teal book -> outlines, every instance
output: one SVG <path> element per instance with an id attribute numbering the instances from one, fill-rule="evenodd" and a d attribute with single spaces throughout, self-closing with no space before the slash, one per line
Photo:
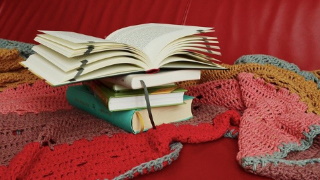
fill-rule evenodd
<path id="1" fill-rule="evenodd" d="M 117 111 L 111 112 L 103 103 L 100 99 L 95 96 L 88 86 L 82 85 L 68 87 L 66 94 L 67 99 L 70 104 L 75 107 L 85 111 L 112 124 L 121 128 L 128 132 L 134 133 L 134 134 L 142 132 L 152 128 L 147 109 L 137 109 L 131 110 Z M 156 107 L 151 108 L 152 113 L 154 121 L 156 126 L 165 123 L 169 123 L 182 121 L 187 120 L 193 117 L 191 110 L 191 106 L 193 98 L 192 96 L 184 95 L 184 103 L 179 105 L 168 106 Z"/>

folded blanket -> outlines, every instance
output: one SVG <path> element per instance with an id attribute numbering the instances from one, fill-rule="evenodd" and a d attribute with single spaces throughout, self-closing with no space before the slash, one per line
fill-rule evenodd
<path id="1" fill-rule="evenodd" d="M 3 49 L 15 49 L 19 50 L 20 55 L 24 58 L 28 58 L 30 55 L 34 53 L 34 50 L 33 52 L 32 47 L 35 45 L 33 44 L 27 43 L 16 41 L 11 40 L 3 39 L 0 38 L 0 48 Z"/>
<path id="2" fill-rule="evenodd" d="M 319 164 L 320 157 L 319 140 L 320 127 L 319 104 L 319 91 L 318 87 L 319 79 L 319 71 L 309 72 L 303 72 L 295 68 L 287 68 L 287 62 L 270 56 L 260 55 L 242 56 L 234 65 L 225 65 L 230 70 L 220 71 L 204 70 L 200 80 L 176 83 L 188 89 L 187 94 L 191 95 L 196 97 L 192 105 L 192 110 L 195 117 L 189 121 L 171 124 L 161 125 L 144 133 L 134 135 L 126 132 L 86 113 L 70 106 L 65 99 L 65 91 L 68 86 L 51 87 L 40 80 L 29 84 L 20 85 L 15 88 L 7 88 L 0 94 L 3 104 L 0 110 L 0 132 L 1 140 L 0 147 L 2 151 L 0 159 L 0 179 L 17 179 L 21 178 L 30 179 L 120 179 L 129 178 L 159 170 L 168 165 L 178 157 L 183 143 L 198 143 L 216 140 L 225 136 L 237 137 L 239 144 L 239 152 L 236 158 L 240 164 L 246 171 L 276 179 L 316 179 L 320 177 Z"/>
<path id="3" fill-rule="evenodd" d="M 15 47 L 11 46 L 9 47 L 13 47 L 8 49 L 4 48 L 1 49 L 1 45 L 3 45 L 2 41 L 0 41 L 0 61 L 1 65 L 0 70 L 0 92 L 4 89 L 9 87 L 13 88 L 20 84 L 27 83 L 32 83 L 39 79 L 33 74 L 18 63 L 24 60 L 24 58 L 20 53 L 21 51 Z M 7 42 L 11 42 L 9 41 L 4 41 Z"/>

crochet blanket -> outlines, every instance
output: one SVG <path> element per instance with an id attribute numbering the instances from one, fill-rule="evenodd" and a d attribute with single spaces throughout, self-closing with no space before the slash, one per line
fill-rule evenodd
<path id="1" fill-rule="evenodd" d="M 159 170 L 168 165 L 177 158 L 182 148 L 182 143 L 200 143 L 228 137 L 237 138 L 239 146 L 239 152 L 235 157 L 244 170 L 259 175 L 277 179 L 318 179 L 320 175 L 320 140 L 319 135 L 320 131 L 319 84 L 320 71 L 309 72 L 300 70 L 297 66 L 275 57 L 264 55 L 248 55 L 241 57 L 232 65 L 225 65 L 229 70 L 217 71 L 207 70 L 203 72 L 200 80 L 176 83 L 182 87 L 187 88 L 187 94 L 195 96 L 192 108 L 194 116 L 191 120 L 177 123 L 161 125 L 154 129 L 136 135 L 128 133 L 103 121 L 68 104 L 65 97 L 66 86 L 56 87 L 51 87 L 31 74 L 21 76 L 21 68 L 16 63 L 30 54 L 32 45 L 4 40 L 0 40 L 0 61 L 7 66 L 2 66 L 0 83 L 2 88 L 0 95 L 1 102 L 0 115 L 0 179 L 126 179 Z"/>

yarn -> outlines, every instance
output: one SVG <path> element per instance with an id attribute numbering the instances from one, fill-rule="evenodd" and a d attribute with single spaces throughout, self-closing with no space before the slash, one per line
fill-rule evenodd
<path id="1" fill-rule="evenodd" d="M 244 168 L 250 172 L 278 179 L 293 179 L 293 177 L 302 177 L 302 179 L 309 179 L 318 175 L 318 172 L 313 173 L 309 170 L 305 170 L 312 164 L 317 163 L 311 169 L 318 167 L 320 153 L 319 149 L 311 148 L 320 146 L 317 144 L 313 145 L 313 139 L 317 137 L 320 132 L 320 117 L 313 113 L 307 113 L 308 107 L 301 99 L 298 94 L 292 93 L 287 89 L 278 87 L 272 84 L 266 83 L 262 78 L 256 77 L 251 73 L 239 73 L 235 79 L 230 79 L 211 81 L 195 86 L 189 86 L 187 94 L 197 96 L 201 95 L 205 100 L 200 99 L 201 103 L 210 102 L 215 102 L 220 105 L 225 104 L 230 108 L 235 108 L 227 103 L 223 102 L 223 97 L 227 98 L 232 94 L 239 92 L 240 94 L 230 103 L 237 106 L 241 103 L 236 101 L 242 101 L 245 107 L 243 111 L 239 127 L 239 133 L 238 137 L 239 151 L 237 159 Z M 302 151 L 302 154 L 298 153 L 292 156 L 292 152 Z M 240 91 L 235 91 L 234 89 L 240 89 Z M 280 163 L 282 169 L 278 168 Z M 228 88 L 238 86 L 238 88 Z M 274 171 L 269 170 L 274 169 Z"/>
<path id="2" fill-rule="evenodd" d="M 255 172 L 265 173 L 265 171 L 257 170 L 261 165 L 257 159 L 258 165 L 250 164 L 245 160 L 259 157 L 266 158 L 281 150 L 278 145 L 295 142 L 302 147 L 299 143 L 304 137 L 303 132 L 310 132 L 307 128 L 320 122 L 318 116 L 311 113 L 308 122 L 301 122 L 307 108 L 306 104 L 300 101 L 300 97 L 296 94 L 292 93 L 285 89 L 277 89 L 275 85 L 267 84 L 260 78 L 256 78 L 250 73 L 240 73 L 237 78 L 209 82 L 188 88 L 188 93 L 195 94 L 202 92 L 202 98 L 195 99 L 194 110 L 203 110 L 195 113 L 195 118 L 210 118 L 210 107 L 228 93 L 240 93 L 240 98 L 232 102 L 229 107 L 238 107 L 238 103 L 247 108 L 237 108 L 243 111 L 241 118 L 237 111 L 228 111 L 214 117 L 214 127 L 209 123 L 200 123 L 196 125 L 183 124 L 179 126 L 172 124 L 159 126 L 156 130 L 136 135 L 133 135 L 115 130 L 110 131 L 109 137 L 99 133 L 107 131 L 97 129 L 103 124 L 91 126 L 88 122 L 93 120 L 100 121 L 83 112 L 72 113 L 75 109 L 68 110 L 68 114 L 57 110 L 47 113 L 50 118 L 46 118 L 45 128 L 41 129 L 43 133 L 38 133 L 31 142 L 25 143 L 21 152 L 14 156 L 6 170 L 15 177 L 18 173 L 25 172 L 22 177 L 42 178 L 46 177 L 51 178 L 95 178 L 93 179 L 120 177 L 130 171 L 130 177 L 160 169 L 169 164 L 164 161 L 158 165 L 147 168 L 144 164 L 160 157 L 165 157 L 174 152 L 169 147 L 173 142 L 192 143 L 208 142 L 221 137 L 230 129 L 239 133 L 238 141 L 240 150 L 237 159 L 246 168 L 253 170 L 255 165 Z M 298 129 L 278 127 L 276 121 L 278 116 L 282 117 L 283 122 L 295 120 Z M 117 157 L 110 152 L 116 153 L 120 162 L 129 162 L 119 164 L 110 159 L 101 159 L 101 157 Z M 269 121 L 274 120 L 274 124 L 262 124 L 258 117 Z M 84 173 L 80 169 L 88 166 L 95 170 Z M 31 168 L 24 172 L 22 164 L 30 164 Z M 72 130 L 78 131 L 87 128 L 91 129 L 75 135 Z M 264 136 L 271 134 L 281 135 L 276 140 L 274 136 Z M 142 163 L 146 169 L 137 171 Z M 115 168 L 107 169 L 111 166 L 107 162 L 115 164 Z M 85 120 L 82 126 L 78 121 L 79 119 Z M 13 121 L 17 118 L 8 113 Z M 199 105 L 207 105 L 206 109 L 199 107 Z M 134 163 L 129 161 L 129 157 L 135 159 Z M 238 87 L 232 92 L 229 87 Z M 132 147 L 140 147 L 134 151 Z M 139 156 L 138 150 L 144 154 Z M 292 113 L 291 119 L 286 119 Z M 204 88 L 211 89 L 204 92 Z M 269 130 L 264 133 L 265 127 Z M 140 156 L 148 159 L 139 159 Z M 122 143 L 125 138 L 127 143 Z M 220 117 L 223 121 L 217 121 Z M 100 166 L 91 164 L 94 162 Z M 24 131 L 19 128 L 23 135 Z M 288 122 L 283 125 L 290 125 Z M 42 84 L 43 88 L 47 86 Z M 7 93 L 14 90 L 8 90 Z"/>
<path id="3" fill-rule="evenodd" d="M 55 87 L 51 87 L 43 81 L 40 80 L 35 82 L 35 83 L 31 85 L 27 84 L 18 85 L 15 89 L 7 89 L 0 93 L 1 105 L 0 113 L 5 114 L 12 112 L 16 113 L 21 115 L 29 112 L 36 113 L 47 111 L 55 111 L 63 109 L 71 109 L 72 107 L 67 102 L 65 96 L 67 86 Z"/>
<path id="4" fill-rule="evenodd" d="M 201 75 L 201 79 L 197 81 L 187 81 L 175 83 L 179 86 L 185 88 L 196 85 L 211 81 L 214 81 L 224 79 L 236 79 L 239 73 L 244 72 L 254 73 L 255 77 L 260 77 L 264 79 L 268 83 L 274 84 L 278 87 L 289 89 L 293 93 L 299 94 L 301 101 L 305 102 L 308 106 L 308 112 L 312 112 L 316 114 L 320 114 L 320 101 L 317 100 L 320 99 L 320 93 L 318 89 L 317 84 L 313 81 L 306 81 L 304 77 L 292 71 L 284 69 L 268 64 L 263 65 L 255 63 L 249 63 L 247 64 L 229 65 L 225 64 L 223 65 L 229 69 L 227 70 L 218 70 L 220 71 L 212 70 L 204 70 Z"/>
<path id="5" fill-rule="evenodd" d="M 34 45 L 35 44 L 26 43 L 18 41 L 9 40 L 0 38 L 0 48 L 3 49 L 17 49 L 22 57 L 27 58 L 32 54 L 35 52 L 32 49 L 32 48 Z"/>
<path id="6" fill-rule="evenodd" d="M 196 143 L 210 141 L 222 137 L 225 132 L 230 128 L 230 119 L 235 126 L 239 121 L 240 115 L 235 111 L 227 111 L 214 117 L 214 126 L 210 123 L 201 123 L 197 125 L 181 124 L 180 123 L 174 124 L 161 125 L 157 129 L 136 135 L 127 133 L 84 112 L 74 109 L 70 109 L 67 114 L 66 111 L 46 112 L 37 115 L 31 114 L 25 114 L 27 120 L 33 119 L 28 126 L 20 127 L 25 120 L 17 122 L 20 126 L 9 126 L 4 125 L 8 131 L 6 141 L 1 149 L 7 152 L 4 156 L 15 154 L 8 166 L 0 168 L 0 175 L 1 179 L 16 179 L 22 177 L 26 179 L 32 178 L 37 179 L 49 178 L 66 179 L 81 179 L 85 178 L 94 179 L 99 179 L 121 177 L 126 173 L 130 172 L 130 176 L 134 176 L 158 170 L 172 162 L 177 156 L 172 155 L 174 158 L 167 157 L 177 149 L 171 150 L 170 146 L 178 146 L 173 142 L 192 143 Z M 196 108 L 198 114 L 197 118 L 209 117 L 210 111 L 206 111 L 210 108 L 217 109 L 213 106 L 209 106 L 205 108 Z M 29 139 L 20 144 L 20 138 L 13 142 L 12 136 L 17 137 L 21 136 Z M 8 122 L 18 120 L 13 114 L 7 114 Z M 9 144 L 18 144 L 23 148 L 18 154 L 15 150 L 16 146 L 6 145 Z M 18 127 L 22 134 L 12 134 L 10 128 L 15 129 Z M 35 126 L 31 132 L 29 126 Z M 153 161 L 157 158 L 157 162 Z"/>
<path id="7" fill-rule="evenodd" d="M 34 82 L 39 79 L 33 74 L 29 71 L 19 64 L 19 62 L 23 61 L 25 59 L 21 56 L 20 55 L 19 50 L 15 49 L 0 49 L 0 61 L 1 65 L 0 70 L 0 93 L 4 89 L 9 87 L 13 88 L 20 84 L 27 83 L 32 83 Z M 2 44 L 3 41 L 0 41 L 0 44 Z"/>
<path id="8" fill-rule="evenodd" d="M 242 56 L 236 60 L 234 64 L 256 63 L 261 64 L 268 64 L 276 66 L 280 68 L 286 69 L 296 73 L 300 75 L 305 77 L 306 80 L 310 80 L 315 82 L 318 86 L 319 89 L 320 87 L 320 81 L 318 77 L 317 77 L 311 72 L 300 70 L 300 68 L 296 65 L 275 57 L 273 56 L 261 54 L 257 54 L 253 55 L 246 55 Z"/>

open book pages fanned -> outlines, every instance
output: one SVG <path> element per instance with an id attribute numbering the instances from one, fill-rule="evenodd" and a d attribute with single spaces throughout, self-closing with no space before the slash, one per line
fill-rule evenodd
<path id="1" fill-rule="evenodd" d="M 226 69 L 219 64 L 218 58 L 221 54 L 219 50 L 218 41 L 216 37 L 208 36 L 208 33 L 213 32 L 213 28 L 205 27 L 180 25 L 151 23 L 125 27 L 113 32 L 104 39 L 73 32 L 59 31 L 41 31 L 34 39 L 40 44 L 33 47 L 33 49 L 36 53 L 32 55 L 25 61 L 21 62 L 22 65 L 28 68 L 31 72 L 44 79 L 50 84 L 54 86 L 118 75 L 142 72 L 157 72 L 161 69 Z"/>

